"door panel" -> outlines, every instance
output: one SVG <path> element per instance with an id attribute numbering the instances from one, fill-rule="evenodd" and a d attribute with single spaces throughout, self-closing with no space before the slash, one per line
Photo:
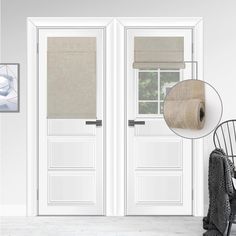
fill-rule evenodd
<path id="1" fill-rule="evenodd" d="M 95 205 L 96 199 L 96 177 L 94 173 L 78 173 L 80 172 L 75 173 L 71 172 L 71 173 L 58 172 L 56 173 L 50 173 L 49 176 L 49 203 L 63 203 L 67 204 L 72 202 L 75 203 L 79 203 L 81 202 L 93 204 Z M 63 188 L 63 192 L 62 194 L 62 190 Z M 74 187 L 77 186 L 79 187 Z"/>
<path id="2" fill-rule="evenodd" d="M 169 129 L 165 122 L 164 123 L 162 119 L 158 119 L 153 122 L 153 119 L 145 119 L 145 124 L 144 126 L 140 125 L 141 126 L 135 126 L 134 133 L 135 131 L 135 136 L 173 136 L 173 132 Z"/>
<path id="3" fill-rule="evenodd" d="M 163 107 L 165 96 L 171 88 L 179 81 L 192 78 L 192 66 L 187 65 L 185 69 L 133 69 L 134 55 L 134 37 L 184 37 L 184 61 L 192 61 L 192 37 L 191 30 L 175 29 L 129 29 L 126 37 L 127 49 L 126 55 L 127 65 L 127 116 L 128 120 L 144 121 L 144 124 L 139 124 L 132 126 L 127 126 L 127 169 L 126 210 L 127 215 L 192 215 L 192 165 L 191 141 L 177 136 L 167 127 L 163 117 Z"/>
<path id="4" fill-rule="evenodd" d="M 85 121 L 96 121 L 96 119 L 103 120 L 103 70 L 104 66 L 103 43 L 103 35 L 104 33 L 102 29 L 40 29 L 39 32 L 39 215 L 104 215 L 104 204 L 103 167 L 104 163 L 103 152 L 103 126 L 87 125 Z"/>
<path id="5" fill-rule="evenodd" d="M 84 119 L 49 119 L 47 123 L 48 125 L 48 136 L 95 136 L 96 132 L 96 127 L 91 125 L 91 126 L 86 125 Z M 85 119 L 88 120 L 90 119 Z"/>
<path id="6" fill-rule="evenodd" d="M 95 143 L 94 139 L 88 138 L 49 138 L 48 141 L 48 151 L 49 169 L 54 168 L 95 168 L 96 150 Z"/>
<path id="7" fill-rule="evenodd" d="M 182 140 L 177 138 L 156 138 L 150 137 L 152 138 L 136 138 L 134 141 L 135 148 L 134 153 L 135 158 L 136 162 L 134 167 L 138 169 L 143 168 L 182 168 Z M 165 158 L 167 157 L 172 157 L 170 158 Z M 147 149 L 148 151 L 148 156 L 147 153 Z M 158 154 L 158 159 L 157 156 L 157 152 Z"/>
<path id="8" fill-rule="evenodd" d="M 152 171 L 148 172 L 138 173 L 136 177 L 137 191 L 137 198 L 136 200 L 137 204 L 148 204 L 152 203 L 159 204 L 181 204 L 182 202 L 182 177 L 181 173 L 172 171 L 170 172 L 150 172 Z M 150 188 L 150 185 L 155 186 L 155 188 Z M 159 190 L 161 189 L 162 191 Z"/>

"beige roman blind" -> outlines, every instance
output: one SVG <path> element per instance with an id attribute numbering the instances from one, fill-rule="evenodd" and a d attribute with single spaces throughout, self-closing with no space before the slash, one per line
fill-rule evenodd
<path id="1" fill-rule="evenodd" d="M 96 119 L 96 37 L 49 37 L 47 42 L 48 47 L 47 56 L 47 114 L 50 119 L 58 118 L 65 119 L 69 118 L 82 119 Z"/>
<path id="2" fill-rule="evenodd" d="M 133 69 L 155 69 L 159 68 L 164 69 L 180 69 L 185 67 L 184 60 L 184 37 L 134 37 L 134 58 Z"/>

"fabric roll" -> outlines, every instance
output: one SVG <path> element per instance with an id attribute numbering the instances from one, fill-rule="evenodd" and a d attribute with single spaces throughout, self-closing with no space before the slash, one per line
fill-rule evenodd
<path id="1" fill-rule="evenodd" d="M 203 81 L 191 79 L 192 80 L 185 80 L 181 82 L 180 82 L 175 86 L 174 86 L 168 94 L 166 98 L 166 100 L 182 100 L 195 99 L 199 99 L 203 101 L 205 101 L 205 88 L 204 83 Z"/>
<path id="2" fill-rule="evenodd" d="M 199 130 L 204 127 L 205 119 L 205 95 L 204 82 L 195 80 L 189 80 L 180 83 L 173 87 L 166 97 L 164 105 L 164 117 L 167 124 L 170 128 L 192 129 Z"/>
<path id="3" fill-rule="evenodd" d="M 205 106 L 203 102 L 199 99 L 191 99 L 189 100 L 179 100 L 173 101 L 175 100 L 167 101 L 165 103 L 165 119 L 167 123 L 168 126 L 173 128 L 192 129 L 202 129 L 204 125 L 205 117 Z"/>

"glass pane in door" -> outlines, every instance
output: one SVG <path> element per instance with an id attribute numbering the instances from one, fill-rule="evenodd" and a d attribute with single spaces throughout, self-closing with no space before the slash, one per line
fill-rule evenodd
<path id="1" fill-rule="evenodd" d="M 158 74 L 157 72 L 147 71 L 144 72 L 142 71 L 139 72 L 138 83 L 138 106 L 139 114 L 157 114 L 158 110 Z"/>
<path id="2" fill-rule="evenodd" d="M 164 101 L 165 97 L 174 85 L 176 85 L 180 80 L 180 72 L 178 71 L 162 71 L 161 69 L 160 76 L 160 114 L 163 114 L 164 108 Z"/>
<path id="3" fill-rule="evenodd" d="M 96 119 L 96 37 L 49 37 L 47 43 L 48 47 L 47 56 L 47 117 L 51 119 L 57 119 L 55 118 L 66 119 L 70 118 L 77 119 Z"/>
<path id="4" fill-rule="evenodd" d="M 157 114 L 158 108 L 158 102 L 139 102 L 139 114 Z"/>
<path id="5" fill-rule="evenodd" d="M 172 87 L 180 81 L 180 73 L 179 71 L 173 72 L 169 72 L 161 71 L 160 74 L 160 100 L 164 100 L 165 98 L 165 97 Z"/>

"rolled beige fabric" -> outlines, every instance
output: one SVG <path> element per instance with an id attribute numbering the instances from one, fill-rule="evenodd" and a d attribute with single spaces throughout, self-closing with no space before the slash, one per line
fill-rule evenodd
<path id="1" fill-rule="evenodd" d="M 172 128 L 193 129 L 202 129 L 204 125 L 205 117 L 205 106 L 203 102 L 199 99 L 192 99 L 188 100 L 179 100 L 173 101 L 175 100 L 166 101 L 165 103 L 164 112 L 165 116 L 165 120 L 168 126 Z"/>
<path id="2" fill-rule="evenodd" d="M 205 95 L 204 82 L 200 81 L 192 80 L 188 80 L 190 81 L 185 81 L 180 83 L 173 87 L 166 97 L 164 105 L 164 117 L 167 124 L 170 128 L 195 129 L 201 129 L 204 127 L 205 119 Z"/>
<path id="3" fill-rule="evenodd" d="M 203 101 L 205 101 L 205 89 L 204 82 L 200 80 L 196 80 L 192 79 L 190 80 L 185 80 L 180 82 L 172 88 L 170 92 L 167 94 L 166 99 L 167 100 L 182 100 L 195 99 L 199 99 Z"/>

